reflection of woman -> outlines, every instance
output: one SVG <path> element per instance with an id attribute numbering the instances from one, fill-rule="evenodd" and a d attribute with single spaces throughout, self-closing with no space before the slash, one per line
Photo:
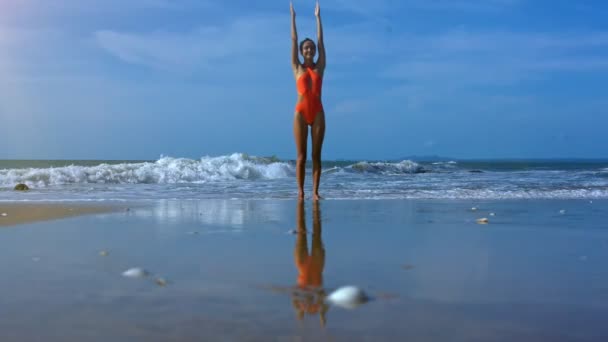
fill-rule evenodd
<path id="1" fill-rule="evenodd" d="M 295 110 L 293 129 L 297 152 L 296 175 L 300 200 L 304 198 L 304 190 L 305 166 L 307 154 L 308 126 L 311 126 L 312 145 L 313 179 L 313 199 L 317 201 L 320 197 L 318 191 L 321 172 L 321 152 L 325 131 L 325 117 L 321 99 L 322 80 L 326 63 L 319 3 L 317 2 L 315 12 L 317 27 L 318 58 L 315 64 L 314 58 L 317 46 L 311 39 L 307 38 L 300 42 L 298 51 L 298 41 L 295 17 L 296 15 L 292 3 L 290 3 L 292 44 L 291 61 L 298 94 L 298 98 Z M 300 63 L 299 52 L 304 57 L 304 63 Z"/>
<path id="2" fill-rule="evenodd" d="M 328 305 L 324 303 L 325 294 L 323 287 L 323 280 L 322 276 L 325 260 L 325 251 L 322 240 L 322 234 L 320 212 L 318 201 L 313 202 L 313 228 L 311 253 L 309 255 L 307 239 L 307 232 L 305 218 L 304 201 L 298 201 L 296 214 L 297 218 L 297 238 L 294 253 L 295 264 L 298 270 L 297 284 L 300 291 L 294 292 L 293 303 L 294 307 L 297 311 L 298 318 L 302 319 L 305 314 L 314 314 L 319 313 L 322 326 L 325 324 L 325 315 L 328 309 Z"/>

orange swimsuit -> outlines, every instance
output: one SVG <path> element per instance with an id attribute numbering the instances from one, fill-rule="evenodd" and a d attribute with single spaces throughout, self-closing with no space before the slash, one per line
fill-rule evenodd
<path id="1" fill-rule="evenodd" d="M 297 91 L 302 97 L 301 101 L 296 104 L 295 112 L 302 114 L 307 124 L 312 125 L 317 114 L 323 111 L 321 100 L 322 79 L 311 67 L 306 67 L 306 71 L 299 76 L 296 81 Z"/>

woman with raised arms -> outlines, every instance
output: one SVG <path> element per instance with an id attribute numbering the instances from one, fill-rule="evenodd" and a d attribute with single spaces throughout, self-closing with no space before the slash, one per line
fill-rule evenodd
<path id="1" fill-rule="evenodd" d="M 295 79 L 298 96 L 294 116 L 293 129 L 297 152 L 296 167 L 296 177 L 299 191 L 298 195 L 299 199 L 304 199 L 305 166 L 307 157 L 308 129 L 310 125 L 312 141 L 312 154 L 313 200 L 319 200 L 320 196 L 318 191 L 321 173 L 321 153 L 325 130 L 325 115 L 321 100 L 322 83 L 326 62 L 319 3 L 317 2 L 315 8 L 315 14 L 317 26 L 317 44 L 312 40 L 307 38 L 298 43 L 298 39 L 295 19 L 296 15 L 292 3 L 290 3 L 292 44 L 291 59 L 292 68 Z M 316 63 L 314 59 L 316 52 L 318 46 L 318 57 Z M 300 60 L 299 54 L 303 57 L 303 64 Z"/>

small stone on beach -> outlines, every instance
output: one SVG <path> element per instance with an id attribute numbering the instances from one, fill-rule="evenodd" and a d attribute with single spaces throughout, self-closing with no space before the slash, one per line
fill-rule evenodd
<path id="1" fill-rule="evenodd" d="M 99 252 L 99 255 L 102 256 L 107 256 L 110 254 L 105 250 L 103 250 Z"/>
<path id="2" fill-rule="evenodd" d="M 149 272 L 141 268 L 137 267 L 126 270 L 122 274 L 123 276 L 131 278 L 141 278 L 149 275 Z"/>
<path id="3" fill-rule="evenodd" d="M 491 212 L 493 213 L 489 213 L 490 216 L 495 216 L 495 213 Z"/>
<path id="4" fill-rule="evenodd" d="M 416 266 L 409 264 L 403 264 L 401 268 L 405 270 L 410 270 L 414 268 Z"/>
<path id="5" fill-rule="evenodd" d="M 155 283 L 160 286 L 163 287 L 165 287 L 167 284 L 168 283 L 166 279 L 162 278 L 156 278 Z"/>
<path id="6" fill-rule="evenodd" d="M 471 211 L 475 211 L 478 209 L 476 207 L 472 207 L 471 210 Z"/>
<path id="7" fill-rule="evenodd" d="M 26 184 L 20 183 L 18 184 L 14 187 L 15 192 L 16 191 L 25 191 L 29 190 L 29 188 Z"/>
<path id="8" fill-rule="evenodd" d="M 0 216 L 5 217 L 9 215 L 6 213 L 1 213 Z"/>
<path id="9" fill-rule="evenodd" d="M 488 224 L 489 222 L 490 221 L 486 218 L 480 218 L 475 221 L 479 224 Z"/>

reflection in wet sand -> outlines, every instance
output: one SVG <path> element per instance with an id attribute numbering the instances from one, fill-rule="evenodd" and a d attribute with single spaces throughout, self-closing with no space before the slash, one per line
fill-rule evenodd
<path id="1" fill-rule="evenodd" d="M 313 201 L 313 220 L 312 243 L 310 254 L 308 248 L 304 201 L 298 201 L 296 211 L 297 235 L 294 253 L 294 259 L 298 272 L 297 283 L 297 287 L 292 294 L 292 304 L 296 311 L 296 315 L 299 320 L 303 319 L 306 314 L 311 315 L 319 314 L 321 326 L 324 326 L 326 322 L 326 314 L 328 310 L 328 306 L 325 300 L 326 294 L 323 288 L 323 273 L 325 262 L 325 251 L 322 240 L 321 214 L 318 201 Z"/>
<path id="2" fill-rule="evenodd" d="M 185 224 L 196 224 L 219 227 L 227 231 L 242 231 L 247 224 L 260 221 L 269 222 L 280 222 L 282 214 L 281 202 L 224 200 L 202 200 L 198 201 L 174 200 L 159 200 L 150 205 L 142 205 L 128 208 L 125 213 L 129 216 L 139 218 L 152 219 L 172 232 L 174 225 Z"/>

